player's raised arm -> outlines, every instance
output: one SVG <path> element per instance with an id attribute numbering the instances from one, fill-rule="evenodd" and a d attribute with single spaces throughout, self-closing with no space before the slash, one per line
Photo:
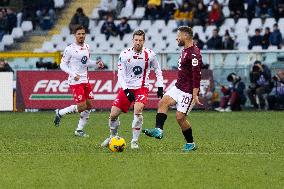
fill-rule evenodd
<path id="1" fill-rule="evenodd" d="M 156 75 L 157 80 L 157 84 L 158 88 L 157 95 L 160 99 L 161 98 L 163 97 L 163 78 L 160 64 L 157 59 L 156 54 L 153 54 L 153 56 L 151 62 L 151 67 L 153 67 Z"/>
<path id="2" fill-rule="evenodd" d="M 64 52 L 63 56 L 61 60 L 60 67 L 63 71 L 75 78 L 78 75 L 70 69 L 69 64 L 70 60 L 72 56 L 72 55 L 71 51 L 69 47 L 67 47 Z"/>

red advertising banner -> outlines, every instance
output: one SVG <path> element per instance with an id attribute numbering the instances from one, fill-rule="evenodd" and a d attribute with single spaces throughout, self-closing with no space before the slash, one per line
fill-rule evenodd
<path id="1" fill-rule="evenodd" d="M 17 109 L 50 109 L 63 108 L 72 104 L 74 104 L 73 97 L 68 85 L 67 76 L 64 72 L 60 71 L 17 71 Z M 94 99 L 94 109 L 110 109 L 113 101 L 114 100 L 119 89 L 119 85 L 117 81 L 117 73 L 113 71 L 91 71 L 88 76 L 93 87 Z M 156 94 L 157 90 L 155 74 L 152 72 L 150 75 L 149 100 L 146 106 L 148 108 L 155 109 L 159 100 Z M 202 70 L 202 77 L 200 95 L 204 96 L 206 92 L 212 88 L 214 84 L 211 70 Z M 177 71 L 163 71 L 165 90 L 166 91 L 176 83 Z"/>

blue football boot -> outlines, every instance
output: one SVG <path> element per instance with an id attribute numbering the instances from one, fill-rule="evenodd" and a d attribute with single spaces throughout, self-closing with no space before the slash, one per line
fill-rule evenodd
<path id="1" fill-rule="evenodd" d="M 145 129 L 141 131 L 146 135 L 150 137 L 154 137 L 158 139 L 162 139 L 163 137 L 163 130 L 162 130 L 159 128 L 154 128 L 150 129 Z"/>
<path id="2" fill-rule="evenodd" d="M 187 143 L 183 146 L 183 150 L 184 152 L 188 152 L 193 151 L 197 149 L 197 145 L 193 142 L 194 143 Z"/>

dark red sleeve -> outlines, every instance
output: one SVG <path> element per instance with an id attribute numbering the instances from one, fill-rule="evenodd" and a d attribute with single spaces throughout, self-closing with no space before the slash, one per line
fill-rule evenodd
<path id="1" fill-rule="evenodd" d="M 193 88 L 198 88 L 200 87 L 201 73 L 202 57 L 200 53 L 200 51 L 197 55 L 197 62 L 193 60 L 192 63 L 191 67 L 192 65 L 193 79 Z"/>

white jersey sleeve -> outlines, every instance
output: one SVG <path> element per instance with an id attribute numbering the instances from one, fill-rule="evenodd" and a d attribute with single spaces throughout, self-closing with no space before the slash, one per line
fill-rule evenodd
<path id="1" fill-rule="evenodd" d="M 118 81 L 123 90 L 127 89 L 128 88 L 126 82 L 126 64 L 127 60 L 125 56 L 124 57 L 122 52 L 119 57 L 118 64 Z"/>
<path id="2" fill-rule="evenodd" d="M 160 64 L 157 59 L 156 55 L 153 51 L 151 52 L 150 53 L 150 65 L 154 70 L 156 75 L 157 81 L 157 87 L 163 87 L 163 78 L 161 69 Z"/>
<path id="3" fill-rule="evenodd" d="M 60 67 L 62 70 L 68 74 L 73 77 L 76 77 L 76 73 L 75 73 L 71 70 L 69 65 L 72 55 L 72 49 L 71 51 L 70 46 L 68 46 L 64 51 L 64 52 L 63 56 L 61 60 Z"/>

